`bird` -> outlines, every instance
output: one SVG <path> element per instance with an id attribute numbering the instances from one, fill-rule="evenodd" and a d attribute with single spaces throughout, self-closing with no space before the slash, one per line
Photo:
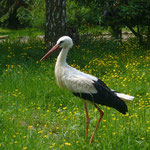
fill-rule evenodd
<path id="1" fill-rule="evenodd" d="M 92 103 L 99 112 L 100 116 L 95 128 L 95 129 L 90 139 L 90 143 L 92 143 L 96 132 L 104 114 L 104 113 L 100 108 L 98 105 L 103 105 L 114 108 L 118 111 L 123 114 L 126 114 L 128 111 L 127 105 L 126 105 L 125 101 L 131 101 L 135 98 L 132 96 L 117 92 L 116 91 L 111 89 L 101 80 L 99 78 L 89 74 L 80 71 L 75 68 L 71 67 L 66 61 L 67 55 L 69 50 L 72 48 L 73 44 L 73 40 L 68 36 L 63 36 L 58 39 L 58 40 L 56 44 L 42 57 L 40 61 L 44 60 L 54 52 L 60 50 L 55 66 L 55 74 L 57 83 L 60 88 L 64 88 L 69 90 L 72 94 L 82 99 L 84 104 L 86 115 L 86 131 L 85 135 L 88 139 L 88 132 L 90 120 L 88 110 L 87 104 L 88 102 Z"/>

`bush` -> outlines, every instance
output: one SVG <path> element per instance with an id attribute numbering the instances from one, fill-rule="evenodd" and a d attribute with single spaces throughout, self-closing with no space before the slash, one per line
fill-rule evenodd
<path id="1" fill-rule="evenodd" d="M 32 0 L 34 1 L 27 0 L 29 1 L 23 0 L 17 1 L 2 0 L 0 3 L 0 25 L 4 27 L 14 28 L 31 27 L 43 27 L 43 26 L 45 23 L 45 1 L 43 0 Z"/>

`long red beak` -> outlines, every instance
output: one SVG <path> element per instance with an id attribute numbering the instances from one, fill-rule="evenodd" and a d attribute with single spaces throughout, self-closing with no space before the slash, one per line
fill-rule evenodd
<path id="1" fill-rule="evenodd" d="M 45 58 L 46 58 L 54 52 L 58 50 L 59 48 L 59 46 L 57 44 L 52 48 L 42 57 L 40 61 L 45 60 Z"/>

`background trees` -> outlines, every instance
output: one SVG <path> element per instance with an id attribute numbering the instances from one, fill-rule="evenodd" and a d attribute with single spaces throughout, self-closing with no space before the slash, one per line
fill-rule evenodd
<path id="1" fill-rule="evenodd" d="M 15 1 L 7 0 L 2 0 L 0 3 L 0 25 L 7 27 L 36 27 L 44 29 L 46 24 L 46 39 L 53 41 L 57 37 L 67 33 L 72 35 L 82 31 L 82 32 L 87 29 L 87 26 L 92 26 L 93 28 L 98 26 L 104 29 L 109 29 L 111 32 L 113 37 L 117 38 L 121 38 L 121 30 L 126 27 L 142 42 L 144 34 L 149 40 L 150 34 L 150 1 L 146 0 L 86 0 L 55 0 L 57 1 L 51 0 L 43 0 L 13 0 Z M 45 17 L 45 11 L 46 13 L 46 20 Z"/>
<path id="2" fill-rule="evenodd" d="M 93 1 L 87 0 L 81 0 L 77 2 L 85 6 L 86 6 L 91 9 L 93 13 L 95 12 L 96 13 L 89 17 L 94 18 L 95 25 L 97 24 L 102 26 L 106 28 L 109 27 L 111 28 L 111 32 L 114 37 L 118 38 L 121 33 L 121 29 L 125 27 L 129 27 L 128 28 L 141 42 L 143 39 L 143 35 L 147 35 L 147 37 L 149 37 L 150 19 L 150 1 L 146 0 L 105 0 L 97 0 Z M 89 22 L 93 22 L 91 18 L 91 21 Z"/>
<path id="3" fill-rule="evenodd" d="M 45 25 L 45 0 L 9 0 L 1 0 L 0 5 L 0 25 L 3 27 L 15 28 L 15 29 L 19 28 L 28 27 L 38 27 L 39 24 L 41 24 L 41 26 Z"/>
<path id="4" fill-rule="evenodd" d="M 9 0 L 2 0 L 0 3 L 0 24 L 5 27 L 16 28 L 22 26 L 26 26 L 30 24 L 28 22 L 30 18 L 31 17 L 29 12 L 28 11 L 29 5 L 29 1 L 19 0 L 20 1 L 16 0 L 13 1 Z"/>

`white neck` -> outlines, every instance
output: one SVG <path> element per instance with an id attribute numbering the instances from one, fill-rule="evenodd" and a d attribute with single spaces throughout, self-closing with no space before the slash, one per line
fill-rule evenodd
<path id="1" fill-rule="evenodd" d="M 58 55 L 56 65 L 63 65 L 67 64 L 66 60 L 69 49 L 70 48 L 63 48 L 59 54 L 59 57 Z"/>

